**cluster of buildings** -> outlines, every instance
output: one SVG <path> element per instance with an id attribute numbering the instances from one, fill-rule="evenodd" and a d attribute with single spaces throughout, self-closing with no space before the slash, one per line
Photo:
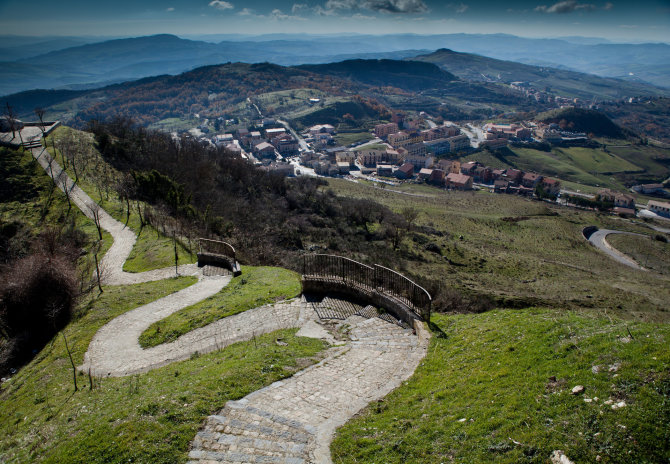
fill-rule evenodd
<path id="1" fill-rule="evenodd" d="M 553 95 L 545 91 L 539 90 L 533 86 L 531 82 L 517 81 L 510 83 L 510 87 L 515 90 L 534 100 L 539 103 L 553 104 L 557 107 L 563 108 L 573 106 L 593 109 L 597 109 L 597 105 L 593 102 L 591 102 L 577 98 L 570 98 Z"/>
<path id="2" fill-rule="evenodd" d="M 335 127 L 329 124 L 322 124 L 318 125 L 311 126 L 304 134 L 302 134 L 306 142 L 310 143 L 316 149 L 323 149 L 334 143 L 333 134 L 335 134 Z"/>
<path id="3" fill-rule="evenodd" d="M 239 129 L 233 133 L 217 135 L 212 138 L 211 142 L 218 147 L 223 147 L 257 163 L 267 165 L 277 160 L 281 160 L 285 157 L 296 155 L 299 151 L 299 142 L 283 127 L 270 127 L 257 130 Z"/>
<path id="4" fill-rule="evenodd" d="M 465 135 L 463 135 L 458 127 L 449 125 L 444 125 L 424 130 L 399 130 L 398 123 L 393 122 L 386 124 L 380 124 L 376 126 L 374 131 L 376 136 L 386 141 L 391 147 L 399 152 L 400 156 L 416 156 L 439 155 L 466 150 L 471 147 L 470 139 Z M 404 127 L 412 126 L 413 124 L 404 121 Z"/>

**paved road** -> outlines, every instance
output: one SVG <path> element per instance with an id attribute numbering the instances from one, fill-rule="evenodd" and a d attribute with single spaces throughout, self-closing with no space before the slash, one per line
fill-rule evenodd
<path id="1" fill-rule="evenodd" d="M 605 229 L 602 229 L 595 232 L 590 236 L 589 240 L 592 244 L 618 262 L 638 270 L 647 270 L 637 264 L 633 259 L 617 250 L 614 248 L 607 242 L 606 237 L 611 234 L 623 234 L 636 235 L 642 237 L 646 237 L 641 234 Z"/>

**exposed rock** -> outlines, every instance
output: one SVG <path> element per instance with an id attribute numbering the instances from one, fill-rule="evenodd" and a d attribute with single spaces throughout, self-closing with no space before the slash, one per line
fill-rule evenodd
<path id="1" fill-rule="evenodd" d="M 617 372 L 620 367 L 620 363 L 615 363 L 610 366 L 609 367 L 608 371 L 611 372 Z"/>
<path id="2" fill-rule="evenodd" d="M 585 389 L 585 387 L 581 385 L 576 385 L 578 386 L 573 387 L 571 391 L 571 394 L 576 395 L 583 393 Z"/>
<path id="3" fill-rule="evenodd" d="M 611 405 L 611 408 L 614 410 L 619 409 L 625 407 L 626 407 L 626 405 L 625 401 L 621 401 L 617 403 Z"/>
<path id="4" fill-rule="evenodd" d="M 593 374 L 598 374 L 600 372 L 601 368 L 601 366 L 597 365 L 593 365 L 591 369 Z"/>
<path id="5" fill-rule="evenodd" d="M 552 464 L 574 464 L 564 453 L 562 450 L 555 450 L 550 457 Z"/>

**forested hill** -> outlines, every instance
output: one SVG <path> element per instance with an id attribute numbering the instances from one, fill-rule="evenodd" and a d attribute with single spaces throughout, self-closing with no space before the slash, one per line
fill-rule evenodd
<path id="1" fill-rule="evenodd" d="M 451 82 L 459 79 L 449 72 L 443 70 L 434 64 L 416 61 L 403 61 L 383 59 L 379 60 L 358 60 L 348 60 L 336 63 L 313 65 L 303 65 L 298 68 L 316 73 L 340 77 L 370 85 L 379 86 L 390 86 L 413 91 L 442 87 Z"/>
<path id="2" fill-rule="evenodd" d="M 321 90 L 331 95 L 349 96 L 358 94 L 375 100 L 389 89 L 400 89 L 399 93 L 412 97 L 412 92 L 435 88 L 441 94 L 470 100 L 505 101 L 511 104 L 518 103 L 519 97 L 510 96 L 497 86 L 483 83 L 471 83 L 465 82 L 429 63 L 393 60 L 351 60 L 327 65 L 288 67 L 267 63 L 250 64 L 234 63 L 202 67 L 176 76 L 162 75 L 83 92 L 51 91 L 24 92 L 4 98 L 19 115 L 30 114 L 36 106 L 58 105 L 55 113 L 61 115 L 64 107 L 72 110 L 66 119 L 83 128 L 90 120 L 109 120 L 117 116 L 129 117 L 144 126 L 163 119 L 199 113 L 206 117 L 224 114 L 247 97 L 275 91 L 303 88 Z M 49 103 L 38 103 L 42 97 Z"/>
<path id="3" fill-rule="evenodd" d="M 92 119 L 106 120 L 117 115 L 129 116 L 141 124 L 147 124 L 164 118 L 181 116 L 193 112 L 200 112 L 221 114 L 230 106 L 256 94 L 281 90 L 306 87 L 334 92 L 341 92 L 358 89 L 360 86 L 342 79 L 310 73 L 303 70 L 266 63 L 255 64 L 235 63 L 229 63 L 221 65 L 203 67 L 175 76 L 159 76 L 111 86 L 91 92 L 86 97 L 91 103 L 79 110 L 74 122 L 82 124 Z"/>

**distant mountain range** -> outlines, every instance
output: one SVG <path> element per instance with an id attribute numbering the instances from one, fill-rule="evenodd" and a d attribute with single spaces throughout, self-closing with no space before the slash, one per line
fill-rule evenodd
<path id="1" fill-rule="evenodd" d="M 0 37 L 0 95 L 38 88 L 59 88 L 82 89 L 163 74 L 177 74 L 200 66 L 230 62 L 270 62 L 283 65 L 335 62 L 350 59 L 388 58 L 401 59 L 429 53 L 433 50 L 445 48 L 534 65 L 586 72 L 638 82 L 644 81 L 661 86 L 669 86 L 670 64 L 670 44 L 633 44 L 592 43 L 593 39 L 529 39 L 500 34 L 490 35 L 455 34 L 426 36 L 406 34 L 380 36 L 364 35 L 337 36 L 277 35 L 258 37 L 244 37 L 222 36 L 228 39 L 217 43 L 203 40 L 189 40 L 165 34 L 144 37 L 103 41 L 98 38 L 55 38 L 45 42 L 37 39 Z M 645 87 L 621 87 L 625 95 L 635 95 Z M 85 40 L 96 43 L 80 43 Z"/>

